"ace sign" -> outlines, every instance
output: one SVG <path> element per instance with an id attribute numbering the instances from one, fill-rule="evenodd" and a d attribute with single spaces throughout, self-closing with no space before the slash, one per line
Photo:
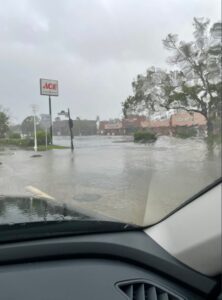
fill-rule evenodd
<path id="1" fill-rule="evenodd" d="M 41 95 L 54 96 L 58 96 L 58 82 L 57 80 L 45 79 L 40 79 L 40 93 Z"/>

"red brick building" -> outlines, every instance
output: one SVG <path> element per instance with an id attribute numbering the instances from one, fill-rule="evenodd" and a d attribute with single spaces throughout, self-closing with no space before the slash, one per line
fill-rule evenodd
<path id="1" fill-rule="evenodd" d="M 146 119 L 145 116 L 137 116 L 133 115 L 123 119 L 122 120 L 102 121 L 100 123 L 99 128 L 99 132 L 97 133 L 104 135 L 126 135 L 131 134 L 136 131 L 142 128 L 140 123 Z"/>
<path id="2" fill-rule="evenodd" d="M 167 135 L 173 133 L 177 127 L 194 127 L 201 130 L 205 130 L 206 128 L 207 123 L 206 119 L 202 114 L 194 112 L 195 113 L 182 112 L 184 113 L 179 113 L 172 115 L 169 119 L 157 120 L 146 120 L 142 122 L 141 121 L 141 126 L 144 130 L 147 129 L 152 129 L 154 132 Z"/>
<path id="3" fill-rule="evenodd" d="M 165 135 L 170 135 L 175 132 L 176 128 L 181 127 L 179 128 L 186 127 L 193 127 L 203 131 L 206 129 L 206 123 L 207 123 L 205 118 L 202 114 L 198 113 L 193 113 L 184 112 L 180 113 L 176 113 L 167 119 L 155 120 L 149 120 L 144 116 L 139 116 L 133 115 L 127 118 L 121 120 L 105 121 L 100 121 L 99 131 L 98 133 L 103 135 L 129 135 L 133 133 L 138 130 L 145 130 L 150 129 L 158 134 Z"/>

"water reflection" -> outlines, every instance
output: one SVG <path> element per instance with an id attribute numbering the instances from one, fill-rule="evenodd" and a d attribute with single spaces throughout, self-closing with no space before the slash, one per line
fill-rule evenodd
<path id="1" fill-rule="evenodd" d="M 16 198 L 8 197 L 0 197 L 0 224 L 10 224 L 32 222 L 61 221 L 66 220 L 89 219 L 87 216 L 74 211 L 69 209 L 66 205 L 59 205 L 54 203 L 50 203 L 44 199 L 28 198 L 14 197 Z"/>
<path id="2" fill-rule="evenodd" d="M 72 155 L 68 149 L 44 152 L 40 158 L 30 158 L 30 152 L 19 150 L 12 156 L 2 156 L 0 160 L 4 163 L 0 166 L 0 195 L 23 195 L 27 194 L 26 186 L 32 186 L 48 194 L 63 204 L 79 206 L 92 212 L 100 213 L 125 222 L 130 222 L 139 224 L 156 222 L 203 188 L 221 176 L 221 144 L 214 143 L 209 145 L 206 140 L 199 138 L 180 139 L 166 136 L 159 137 L 155 143 L 145 145 L 135 144 L 127 137 L 116 137 L 96 136 L 92 137 L 75 137 L 75 150 Z M 55 144 L 69 145 L 69 138 L 55 138 Z"/>

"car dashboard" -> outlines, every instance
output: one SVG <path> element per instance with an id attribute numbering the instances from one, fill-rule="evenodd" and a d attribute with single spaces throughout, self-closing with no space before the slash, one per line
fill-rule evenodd
<path id="1" fill-rule="evenodd" d="M 0 299 L 30 299 L 35 300 L 40 299 L 55 300 L 59 299 L 122 300 L 126 299 L 137 300 L 187 300 L 214 299 L 218 288 L 217 281 L 198 273 L 182 264 L 171 256 L 142 231 L 134 230 L 126 232 L 105 233 L 43 239 L 4 244 L 0 244 Z"/>

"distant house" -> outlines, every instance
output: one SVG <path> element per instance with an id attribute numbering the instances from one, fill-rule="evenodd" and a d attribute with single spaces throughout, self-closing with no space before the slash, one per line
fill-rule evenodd
<path id="1" fill-rule="evenodd" d="M 100 120 L 98 129 L 97 133 L 100 135 L 104 135 L 105 133 L 105 125 L 109 122 L 107 121 L 101 121 Z"/>
<path id="2" fill-rule="evenodd" d="M 84 135 L 84 136 L 91 135 L 96 135 L 97 133 L 97 121 L 95 120 L 85 120 L 77 119 L 73 121 L 73 128 L 74 134 L 75 136 L 79 136 Z"/>
<path id="3" fill-rule="evenodd" d="M 85 135 L 83 136 L 90 135 L 96 135 L 97 133 L 97 127 L 96 120 L 82 120 L 78 118 L 79 119 L 73 120 L 73 132 L 74 136 L 78 136 Z M 53 134 L 57 136 L 67 136 L 70 134 L 68 122 L 68 119 L 62 120 L 60 118 L 56 118 L 54 122 L 53 123 Z"/>
<path id="4" fill-rule="evenodd" d="M 121 135 L 123 134 L 123 130 L 122 121 L 117 119 L 117 120 L 104 121 L 100 121 L 98 132 L 98 134 L 103 135 Z"/>
<path id="5" fill-rule="evenodd" d="M 58 136 L 68 136 L 69 134 L 68 120 L 61 120 L 60 118 L 56 118 L 54 122 L 53 123 L 53 135 Z"/>
<path id="6" fill-rule="evenodd" d="M 104 125 L 104 130 L 107 134 L 114 135 L 122 135 L 123 133 L 123 126 L 121 121 L 120 120 L 113 122 L 109 122 Z"/>
<path id="7" fill-rule="evenodd" d="M 150 120 L 145 120 L 141 122 L 141 126 L 143 130 L 151 129 L 153 131 L 160 134 L 165 135 L 170 135 L 170 126 L 171 128 L 170 118 L 166 119 Z"/>
<path id="8" fill-rule="evenodd" d="M 123 126 L 124 134 L 131 134 L 140 129 L 141 127 L 141 123 L 146 120 L 146 117 L 144 116 L 136 115 L 132 115 L 125 118 L 122 121 Z"/>
<path id="9" fill-rule="evenodd" d="M 184 112 L 177 112 L 171 111 L 165 114 L 160 114 L 148 119 L 144 116 L 132 115 L 126 118 L 119 120 L 101 121 L 99 125 L 98 134 L 103 135 L 130 135 L 139 130 L 151 130 L 159 134 L 164 135 L 168 135 L 172 134 L 177 127 L 194 127 L 197 129 L 204 131 L 206 128 L 206 121 L 205 117 L 201 114 L 196 112 L 192 113 Z"/>
<path id="10" fill-rule="evenodd" d="M 98 133 L 102 135 L 120 135 L 131 134 L 141 128 L 141 122 L 145 120 L 146 119 L 145 116 L 132 115 L 121 120 L 117 119 L 115 120 L 105 121 L 101 121 L 100 124 L 99 128 Z"/>

